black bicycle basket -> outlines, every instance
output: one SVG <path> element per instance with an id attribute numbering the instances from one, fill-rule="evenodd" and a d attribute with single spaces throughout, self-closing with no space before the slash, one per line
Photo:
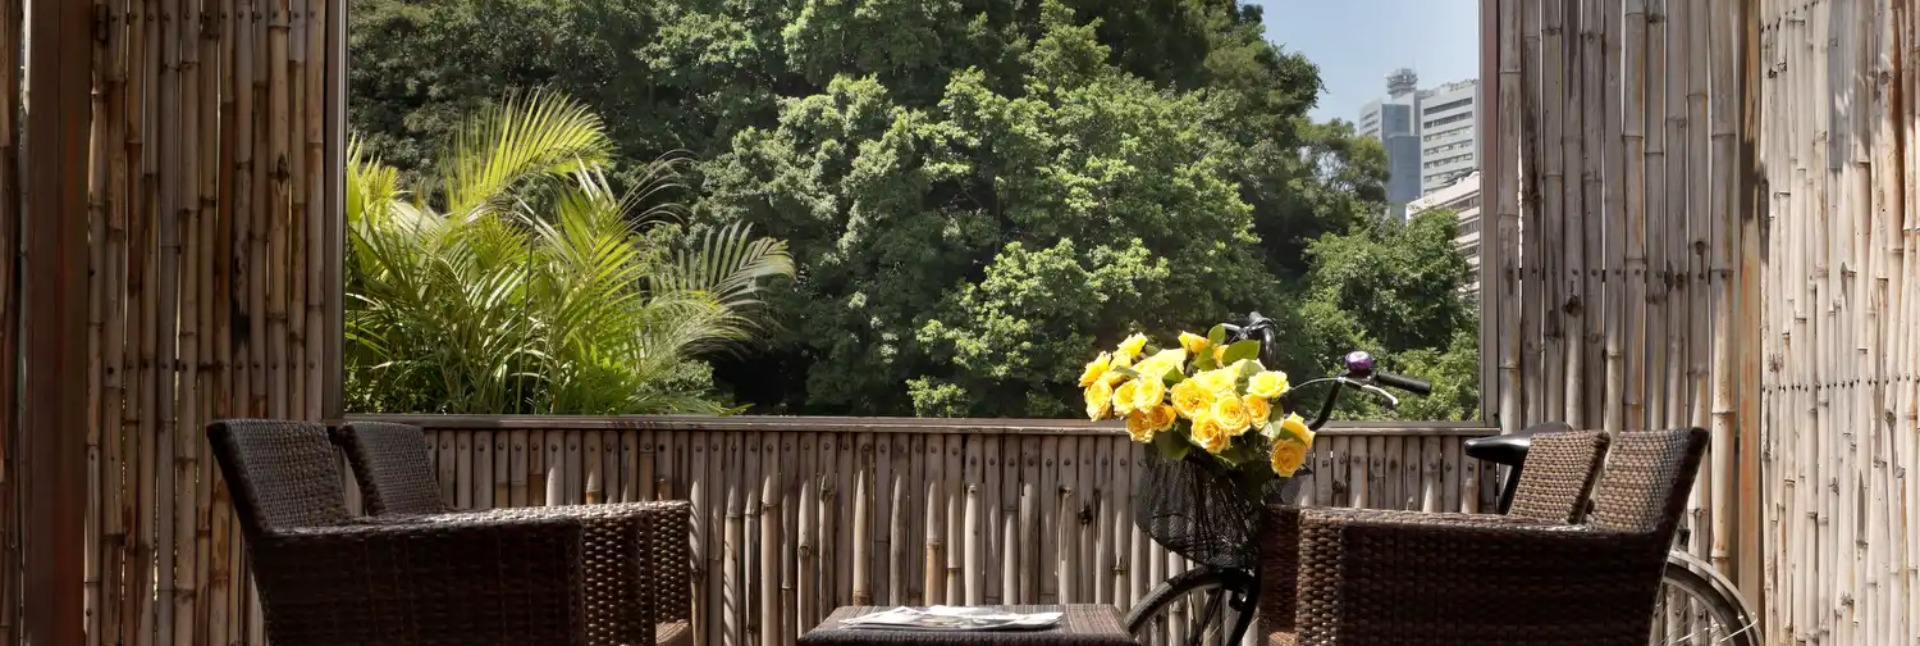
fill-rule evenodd
<path id="1" fill-rule="evenodd" d="M 1264 503 L 1295 501 L 1304 468 L 1292 478 L 1269 478 L 1250 482 L 1246 475 L 1233 470 L 1197 449 L 1182 459 L 1170 459 L 1150 448 L 1136 473 L 1133 501 L 1136 524 L 1162 546 L 1192 561 L 1218 568 L 1252 569 L 1258 561 Z M 1248 468 L 1265 468 L 1263 463 Z"/>

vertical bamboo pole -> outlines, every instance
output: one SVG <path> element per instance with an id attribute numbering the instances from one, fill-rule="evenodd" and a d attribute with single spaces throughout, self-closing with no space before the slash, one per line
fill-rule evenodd
<path id="1" fill-rule="evenodd" d="M 1580 11 L 1566 16 L 1569 29 L 1579 35 L 1570 45 L 1567 56 L 1568 79 L 1562 151 L 1564 155 L 1565 175 L 1577 181 L 1565 189 L 1566 203 L 1562 234 L 1556 243 L 1564 245 L 1560 254 L 1566 270 L 1561 282 L 1559 307 L 1563 315 L 1565 372 L 1563 420 L 1577 428 L 1591 428 L 1585 413 L 1585 377 L 1590 365 L 1584 350 L 1587 326 L 1587 268 L 1582 234 L 1590 207 L 1586 201 L 1593 183 L 1593 171 L 1586 163 L 1589 138 L 1586 122 L 1591 107 L 1585 97 L 1595 78 L 1588 60 L 1597 54 L 1592 47 L 1598 36 L 1594 31 L 1589 1 L 1567 5 Z"/>
<path id="2" fill-rule="evenodd" d="M 1665 350 L 1658 365 L 1662 366 L 1664 387 L 1662 404 L 1666 415 L 1659 421 L 1666 429 L 1686 426 L 1686 335 L 1690 329 L 1689 308 L 1691 293 L 1685 289 L 1689 273 L 1686 224 L 1688 220 L 1690 178 L 1688 93 L 1691 55 L 1690 22 L 1695 2 L 1670 2 L 1667 23 L 1668 54 L 1659 72 L 1666 77 L 1664 96 L 1666 115 L 1665 145 L 1667 150 L 1668 170 L 1663 201 L 1667 213 L 1662 228 L 1666 236 L 1666 251 L 1662 266 L 1668 309 L 1665 326 Z"/>
<path id="3" fill-rule="evenodd" d="M 759 576 L 762 570 L 762 552 L 755 541 L 762 536 L 760 524 L 763 513 L 762 484 L 761 433 L 747 433 L 742 440 L 743 450 L 741 454 L 744 461 L 742 552 L 741 596 L 743 600 L 740 613 L 744 630 L 743 641 L 748 644 L 759 644 L 766 635 L 761 615 L 762 580 Z"/>
<path id="4" fill-rule="evenodd" d="M 851 514 L 852 528 L 851 553 L 852 567 L 852 604 L 857 605 L 870 605 L 875 602 L 871 586 L 872 575 L 871 568 L 872 558 L 870 551 L 875 541 L 873 529 L 874 522 L 872 511 L 876 494 L 875 490 L 873 442 L 870 435 L 862 434 L 859 441 L 859 467 L 856 475 Z"/>
<path id="5" fill-rule="evenodd" d="M 915 450 L 918 487 L 923 493 L 919 517 L 924 533 L 921 566 L 916 572 L 916 580 L 921 582 L 924 603 L 928 605 L 945 605 L 944 566 L 948 547 L 945 543 L 945 515 L 944 460 L 939 459 L 944 453 L 942 436 L 915 436 L 916 443 L 923 442 L 924 450 Z"/>
<path id="6" fill-rule="evenodd" d="M 1519 271 L 1516 275 L 1519 323 L 1518 329 L 1502 331 L 1520 336 L 1514 363 L 1529 369 L 1519 373 L 1517 380 L 1506 387 L 1523 390 L 1517 403 L 1518 423 L 1522 427 L 1542 420 L 1545 384 L 1541 370 L 1544 314 L 1543 297 L 1546 277 L 1542 275 L 1543 257 L 1538 239 L 1543 226 L 1544 213 L 1540 163 L 1544 123 L 1541 113 L 1546 99 L 1544 94 L 1542 41 L 1545 36 L 1543 2 L 1521 2 L 1512 10 L 1520 12 L 1520 65 L 1523 93 L 1520 103 L 1527 112 L 1520 116 L 1522 138 L 1518 141 L 1501 140 L 1509 153 L 1517 156 L 1516 167 L 1521 174 L 1515 179 L 1521 194 L 1521 211 L 1524 221 L 1519 225 L 1512 249 L 1502 249 L 1500 257 L 1514 260 Z"/>
<path id="7" fill-rule="evenodd" d="M 1641 396 L 1646 408 L 1642 415 L 1629 421 L 1650 429 L 1664 428 L 1666 412 L 1665 387 L 1667 316 L 1667 231 L 1669 220 L 1667 193 L 1668 164 L 1666 134 L 1671 125 L 1665 120 L 1666 92 L 1669 75 L 1667 36 L 1670 15 L 1669 0 L 1649 0 L 1647 7 L 1644 100 L 1642 111 L 1645 133 L 1642 238 L 1644 255 L 1638 282 L 1644 293 L 1640 301 L 1629 302 L 1631 307 L 1644 302 L 1645 314 L 1639 320 L 1638 337 L 1630 346 L 1644 361 L 1637 371 Z"/>
<path id="8" fill-rule="evenodd" d="M 185 240 L 182 257 L 178 373 L 179 416 L 174 467 L 175 495 L 183 500 L 176 506 L 175 541 L 179 554 L 176 565 L 175 643 L 191 643 L 197 634 L 204 636 L 201 595 L 201 555 L 210 541 L 210 531 L 203 532 L 210 492 L 203 483 L 199 453 L 207 408 L 207 338 L 211 321 L 207 305 L 211 295 L 207 248 L 211 231 L 206 204 L 214 200 L 205 162 L 213 158 L 210 120 L 217 98 L 203 78 L 209 76 L 202 63 L 202 52 L 208 49 L 200 0 L 183 0 L 178 32 L 183 100 L 180 204 L 179 225 Z"/>
<path id="9" fill-rule="evenodd" d="M 307 347 L 305 311 L 307 266 L 316 266 L 309 261 L 307 230 L 309 195 L 306 149 L 308 86 L 309 68 L 306 64 L 308 33 L 307 0 L 288 0 L 286 18 L 288 25 L 287 61 L 288 111 L 285 157 L 287 173 L 286 183 L 288 203 L 284 262 L 287 266 L 285 309 L 288 317 L 286 354 L 281 359 L 287 363 L 287 416 L 305 420 L 309 415 L 306 404 Z M 484 453 L 482 444 L 475 447 L 477 455 Z"/>
<path id="10" fill-rule="evenodd" d="M 105 615 L 102 583 L 105 560 L 98 547 L 105 543 L 103 535 L 109 508 L 105 507 L 105 458 L 102 448 L 103 429 L 96 414 L 101 408 L 105 394 L 102 356 L 106 286 L 104 236 L 109 200 L 109 172 L 106 151 L 109 141 L 107 106 L 107 48 L 113 27 L 106 3 L 94 0 L 91 7 L 96 17 L 108 17 L 109 22 L 94 28 L 102 33 L 92 41 L 90 74 L 92 119 L 88 136 L 87 227 L 87 272 L 86 343 L 87 350 L 85 455 L 87 463 L 85 479 L 88 484 L 82 530 L 83 549 L 82 608 L 87 621 L 84 632 L 89 646 L 102 643 L 101 623 Z M 7 269 L 0 269 L 0 279 L 11 280 L 17 234 L 10 230 L 0 237 Z M 11 578 L 14 560 L 0 567 L 0 577 Z M 0 536 L 12 536 L 15 530 L 10 526 L 0 526 Z M 0 628 L 0 637 L 11 637 L 11 623 Z M 0 35 L 0 44 L 11 42 L 14 34 Z M 0 436 L 1 446 L 12 447 L 11 439 Z M 0 303 L 11 314 L 13 303 Z M 9 221 L 7 228 L 18 227 L 17 221 Z M 11 283 L 0 289 L 11 294 Z M 0 594 L 0 600 L 10 601 L 10 595 Z M 0 465 L 0 474 L 10 471 Z"/>
<path id="11" fill-rule="evenodd" d="M 725 532 L 723 542 L 724 573 L 720 593 L 722 597 L 721 618 L 722 642 L 731 646 L 744 646 L 745 625 L 742 619 L 746 602 L 742 595 L 745 585 L 743 561 L 741 557 L 744 535 L 743 504 L 745 500 L 741 482 L 745 469 L 738 468 L 744 461 L 740 433 L 728 433 L 724 439 L 725 447 L 719 463 L 736 467 L 722 472 L 726 481 Z"/>
<path id="12" fill-rule="evenodd" d="M 178 380 L 179 320 L 181 239 L 182 183 L 175 174 L 183 168 L 183 115 L 180 71 L 181 51 L 178 25 L 183 15 L 181 0 L 166 0 L 159 32 L 161 59 L 158 112 L 160 173 L 158 177 L 159 208 L 155 213 L 158 239 L 156 312 L 157 320 L 154 381 L 145 387 L 152 388 L 157 407 L 154 440 L 156 447 L 156 497 L 158 602 L 155 610 L 157 634 L 166 640 L 179 637 L 174 628 L 180 593 L 176 567 L 180 494 L 175 466 L 179 443 L 176 439 L 179 403 L 175 386 Z"/>
<path id="13" fill-rule="evenodd" d="M 815 441 L 832 442 L 832 436 L 816 437 L 810 433 L 802 441 L 803 463 L 798 474 L 800 490 L 799 495 L 797 551 L 797 580 L 800 586 L 796 609 L 802 631 L 808 628 L 815 619 L 820 596 L 818 582 L 819 575 L 814 558 L 820 553 L 817 518 L 820 478 L 814 470 L 812 446 Z"/>
<path id="14" fill-rule="evenodd" d="M 726 537 L 730 521 L 727 514 L 732 504 L 731 478 L 721 465 L 738 463 L 726 461 L 727 457 L 723 447 L 725 439 L 718 434 L 689 435 L 688 440 L 697 444 L 694 457 L 703 462 L 703 473 L 710 492 L 706 518 L 705 615 L 706 644 L 728 641 L 731 625 L 724 617 L 727 595 L 725 591 L 731 569 L 728 565 L 731 553 L 727 548 L 735 543 Z"/>
<path id="15" fill-rule="evenodd" d="M 1684 284 L 1688 292 L 1689 326 L 1686 343 L 1687 369 L 1685 390 L 1688 426 L 1707 427 L 1708 404 L 1706 396 L 1710 378 L 1709 343 L 1712 292 L 1707 253 L 1711 250 L 1709 195 L 1710 187 L 1708 97 L 1711 58 L 1709 39 L 1712 14 L 1697 5 L 1688 20 L 1689 58 L 1686 64 L 1688 71 L 1688 131 L 1687 170 L 1689 177 L 1687 233 L 1688 277 Z M 1692 550 L 1697 556 L 1706 553 L 1711 512 L 1710 490 L 1696 485 L 1686 524 L 1691 530 Z M 1710 466 L 1703 466 L 1701 481 L 1710 481 Z"/>
<path id="16" fill-rule="evenodd" d="M 780 561 L 782 549 L 781 514 L 781 475 L 774 461 L 778 455 L 771 441 L 763 442 L 763 466 L 762 477 L 759 483 L 761 507 L 757 511 L 761 518 L 759 525 L 760 610 L 761 644 L 778 644 L 784 634 L 781 620 Z"/>
<path id="17" fill-rule="evenodd" d="M 930 565 L 941 569 L 941 579 L 945 589 L 943 595 L 949 604 L 958 605 L 964 603 L 964 559 L 966 551 L 964 508 L 968 467 L 963 456 L 966 436 L 959 434 L 945 434 L 943 438 L 942 472 L 944 499 L 944 508 L 938 512 L 943 515 L 945 555 L 942 562 Z"/>
<path id="18" fill-rule="evenodd" d="M 1599 253 L 1604 260 L 1604 269 L 1600 277 L 1602 302 L 1602 356 L 1605 363 L 1605 389 L 1596 393 L 1602 408 L 1603 427 L 1610 433 L 1623 430 L 1626 378 L 1626 362 L 1623 348 L 1625 325 L 1624 233 L 1628 207 L 1625 192 L 1626 158 L 1625 151 L 1623 69 L 1625 18 L 1622 0 L 1603 0 L 1605 37 L 1602 47 L 1605 63 L 1604 89 L 1603 190 L 1604 207 L 1599 232 L 1601 239 Z"/>
<path id="19" fill-rule="evenodd" d="M 1499 423 L 1504 432 L 1518 431 L 1524 419 L 1521 382 L 1522 330 L 1520 326 L 1520 250 L 1519 246 L 1520 190 L 1521 114 L 1524 91 L 1520 48 L 1522 28 L 1519 5 L 1500 5 L 1497 63 L 1498 75 L 1497 112 L 1494 118 L 1497 132 L 1487 147 L 1493 171 L 1486 184 L 1493 192 L 1496 239 L 1493 245 L 1482 244 L 1483 263 L 1493 263 L 1495 284 L 1482 285 L 1482 290 L 1498 290 L 1497 351 L 1500 384 L 1493 385 L 1500 391 Z"/>
<path id="20" fill-rule="evenodd" d="M 1539 383 L 1539 399 L 1526 402 L 1531 420 L 1565 419 L 1566 322 L 1563 314 L 1564 254 L 1560 252 L 1562 233 L 1570 207 L 1565 146 L 1567 127 L 1568 66 L 1579 40 L 1570 36 L 1566 1 L 1549 1 L 1542 4 L 1541 97 L 1536 108 L 1540 113 L 1541 130 L 1533 160 L 1539 179 L 1540 200 L 1536 201 L 1540 227 L 1523 236 L 1522 244 L 1538 249 L 1533 255 L 1541 262 L 1529 271 L 1540 284 L 1540 294 L 1534 306 L 1540 308 L 1541 326 L 1536 368 L 1529 378 Z M 1448 510 L 1457 510 L 1458 489 L 1450 484 Z M 1447 473 L 1449 483 L 1456 482 L 1457 471 Z"/>
<path id="21" fill-rule="evenodd" d="M 19 366 L 22 344 L 19 272 L 15 262 L 23 233 L 22 180 L 20 161 L 20 108 L 24 98 L 20 90 L 23 73 L 20 58 L 24 50 L 23 1 L 11 0 L 0 4 L 0 245 L 9 250 L 0 264 L 0 333 L 0 364 Z M 7 566 L 0 566 L 0 639 L 12 644 L 15 639 L 15 608 L 25 566 L 19 557 L 18 536 L 22 528 L 23 506 L 0 506 L 0 557 Z M 0 479 L 0 495 L 9 501 L 18 500 L 21 445 L 19 430 L 11 425 L 0 432 Z M 125 157 L 120 145 L 118 117 L 124 91 L 109 100 L 114 109 L 114 160 L 119 163 L 115 194 L 125 203 Z M 16 420 L 21 406 L 17 398 L 0 399 L 0 419 Z M 18 373 L 13 370 L 0 371 L 0 392 L 17 393 Z M 114 64 L 114 90 L 124 87 L 124 65 Z M 108 367 L 108 395 L 120 370 L 112 363 Z M 103 430 L 121 438 L 121 429 L 111 424 Z M 104 356 L 111 362 L 119 362 L 118 354 L 109 350 Z M 120 39 L 114 39 L 109 51 L 120 50 Z M 108 507 L 109 519 L 120 509 Z M 105 530 L 113 536 L 113 525 Z M 117 204 L 116 213 L 125 208 Z M 117 568 L 109 567 L 110 576 Z"/>
<path id="22" fill-rule="evenodd" d="M 1594 0 L 1587 3 L 1587 30 L 1592 36 L 1583 53 L 1586 111 L 1586 156 L 1585 235 L 1581 240 L 1587 266 L 1583 299 L 1587 333 L 1583 343 L 1587 374 L 1583 378 L 1586 422 L 1603 426 L 1609 417 L 1605 391 L 1606 362 L 1603 342 L 1610 326 L 1606 287 L 1609 267 L 1605 244 L 1610 215 L 1620 202 L 1609 194 L 1609 180 L 1618 176 L 1616 163 L 1617 139 L 1609 140 L 1610 128 L 1618 118 L 1609 119 L 1618 96 L 1617 85 L 1608 85 L 1608 69 L 1614 69 L 1617 33 L 1610 29 L 1613 24 L 1610 8 L 1617 8 L 1619 0 Z"/>
<path id="23" fill-rule="evenodd" d="M 1649 27 L 1647 0 L 1626 0 L 1622 66 L 1625 73 L 1622 122 L 1623 152 L 1624 226 L 1615 228 L 1622 231 L 1624 274 L 1616 278 L 1622 282 L 1619 296 L 1614 299 L 1621 311 L 1621 333 L 1613 336 L 1622 366 L 1624 382 L 1621 386 L 1623 416 L 1621 429 L 1634 430 L 1646 429 L 1646 342 L 1648 187 L 1647 119 L 1649 71 Z"/>
<path id="24" fill-rule="evenodd" d="M 105 453 L 102 490 L 102 605 L 95 624 L 106 644 L 125 641 L 125 608 L 133 595 L 125 591 L 128 557 L 127 525 L 132 515 L 129 506 L 138 498 L 128 494 L 127 463 L 130 454 L 123 412 L 128 400 L 125 381 L 127 324 L 125 316 L 127 223 L 133 185 L 129 178 L 127 64 L 129 38 L 138 31 L 130 26 L 139 9 L 122 0 L 110 0 L 106 52 L 106 110 L 93 118 L 107 125 L 108 209 L 103 222 L 103 237 L 93 241 L 104 248 L 98 281 L 102 295 L 99 356 L 102 374 L 99 427 Z M 17 243 L 17 215 L 11 212 L 18 196 L 16 159 L 13 139 L 18 116 L 13 102 L 5 100 L 0 117 L 0 190 L 8 197 L 0 213 L 9 232 L 0 236 L 12 250 Z M 20 96 L 13 52 L 18 50 L 10 40 L 0 62 L 0 91 L 11 97 Z M 11 263 L 0 263 L 0 283 L 7 296 L 0 304 L 11 313 L 18 311 Z M 9 6 L 0 22 L 0 30 L 9 35 L 17 33 L 17 6 Z M 7 348 L 6 365 L 13 365 L 14 314 L 8 314 L 8 329 L 0 334 Z M 13 392 L 15 375 L 10 370 L 0 377 L 0 391 Z"/>
<path id="25" fill-rule="evenodd" d="M 1717 239 L 1711 241 L 1715 250 L 1713 271 L 1710 277 L 1714 302 L 1712 347 L 1713 363 L 1712 455 L 1716 460 L 1712 483 L 1712 556 L 1714 564 L 1724 570 L 1728 568 L 1728 547 L 1732 532 L 1730 500 L 1733 472 L 1732 421 L 1734 389 L 1732 322 L 1732 300 L 1729 285 L 1731 257 L 1737 245 L 1734 223 L 1735 184 L 1740 180 L 1735 165 L 1737 153 L 1736 102 L 1734 80 L 1738 50 L 1733 38 L 1736 29 L 1731 12 L 1713 12 L 1709 45 L 1712 61 L 1711 136 L 1713 145 L 1711 166 L 1715 171 L 1710 211 Z"/>

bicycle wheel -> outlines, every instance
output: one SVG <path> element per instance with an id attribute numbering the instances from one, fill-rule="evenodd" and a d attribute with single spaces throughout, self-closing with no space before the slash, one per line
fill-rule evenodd
<path id="1" fill-rule="evenodd" d="M 1735 588 L 1711 566 L 1683 552 L 1676 551 L 1670 555 L 1663 581 L 1662 591 L 1657 599 L 1650 643 L 1656 646 L 1758 646 L 1762 643 L 1759 624 Z"/>
<path id="2" fill-rule="evenodd" d="M 1225 645 L 1236 644 L 1251 624 L 1254 615 L 1255 585 L 1251 575 L 1241 571 L 1199 567 L 1176 576 L 1152 590 L 1126 616 L 1126 626 L 1139 643 L 1146 646 Z"/>

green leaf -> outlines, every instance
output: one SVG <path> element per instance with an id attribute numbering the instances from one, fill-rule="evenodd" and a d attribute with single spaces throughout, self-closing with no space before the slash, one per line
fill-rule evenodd
<path id="1" fill-rule="evenodd" d="M 1155 434 L 1153 442 L 1154 447 L 1160 452 L 1162 456 L 1170 460 L 1180 460 L 1186 457 L 1192 446 L 1186 438 L 1186 433 L 1170 430 Z"/>
<path id="2" fill-rule="evenodd" d="M 1140 374 L 1136 371 L 1130 368 L 1122 367 L 1114 367 L 1109 370 L 1132 378 L 1139 378 Z"/>
<path id="3" fill-rule="evenodd" d="M 1216 324 L 1209 332 L 1207 337 L 1211 345 L 1219 345 L 1225 343 L 1226 331 L 1224 324 Z"/>
<path id="4" fill-rule="evenodd" d="M 1279 422 L 1274 421 L 1270 421 L 1261 428 L 1260 433 L 1262 436 L 1270 440 L 1278 440 L 1286 433 Z"/>
<path id="5" fill-rule="evenodd" d="M 1260 342 L 1252 340 L 1247 340 L 1234 343 L 1228 346 L 1222 359 L 1224 364 L 1230 365 L 1244 359 L 1254 359 L 1258 357 L 1260 350 Z"/>
<path id="6" fill-rule="evenodd" d="M 1165 385 L 1169 388 L 1187 379 L 1187 377 L 1183 371 L 1178 369 L 1166 371 L 1164 378 Z"/>

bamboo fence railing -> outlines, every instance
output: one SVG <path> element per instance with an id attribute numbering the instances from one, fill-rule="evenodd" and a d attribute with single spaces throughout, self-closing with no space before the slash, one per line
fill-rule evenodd
<path id="1" fill-rule="evenodd" d="M 1887 644 L 1920 640 L 1920 478 L 1920 337 L 1920 147 L 1919 19 L 1910 3 L 1891 0 L 1489 0 L 1488 179 L 1496 227 L 1486 253 L 1491 408 L 1503 429 L 1554 418 L 1619 431 L 1693 424 L 1712 430 L 1712 453 L 1688 511 L 1689 547 L 1729 571 L 1761 608 L 1774 643 Z M 87 644 L 259 644 L 260 626 L 224 489 L 206 457 L 201 426 L 228 415 L 322 418 L 337 386 L 341 9 L 340 0 L 97 0 L 93 38 L 82 46 L 15 0 L 0 5 L 0 164 L 0 242 L 38 266 L 60 266 L 38 237 L 21 233 L 41 182 L 21 183 L 40 122 L 19 101 L 85 76 L 94 89 L 88 122 L 85 305 L 85 366 L 0 378 L 7 392 L 48 379 L 85 379 L 88 419 L 71 427 L 85 439 L 84 573 Z M 736 420 L 729 423 L 436 419 L 434 459 L 453 502 L 471 507 L 675 496 L 697 502 L 702 636 L 718 643 L 777 642 L 839 602 L 1085 599 L 1125 603 L 1183 564 L 1155 553 L 1127 523 L 1123 435 L 990 421 Z M 1321 504 L 1470 510 L 1491 493 L 1491 473 L 1459 458 L 1457 429 L 1330 432 L 1319 445 L 1311 498 Z M 31 496 L 53 447 L 20 432 L 45 427 L 44 400 L 1 398 L 0 496 Z M 0 644 L 17 642 L 27 546 L 45 545 L 21 515 L 48 509 L 9 503 L 0 514 Z M 59 357 L 32 344 L 60 318 L 24 315 L 27 264 L 0 261 L 0 360 Z M 92 48 L 90 65 L 19 64 L 30 24 L 35 52 Z"/>
<path id="2" fill-rule="evenodd" d="M 1190 567 L 1134 527 L 1130 504 L 1135 460 L 1147 450 L 1116 429 L 1050 421 L 773 418 L 678 420 L 459 418 L 399 418 L 429 425 L 430 452 L 446 500 L 463 509 L 661 499 L 690 499 L 694 510 L 696 644 L 787 644 L 837 606 L 850 604 L 1109 603 L 1127 607 L 1158 582 Z M 1311 476 L 1299 488 L 1304 502 L 1337 506 L 1472 511 L 1491 503 L 1494 471 L 1461 456 L 1461 442 L 1488 430 L 1403 428 L 1327 430 L 1316 443 Z"/>

